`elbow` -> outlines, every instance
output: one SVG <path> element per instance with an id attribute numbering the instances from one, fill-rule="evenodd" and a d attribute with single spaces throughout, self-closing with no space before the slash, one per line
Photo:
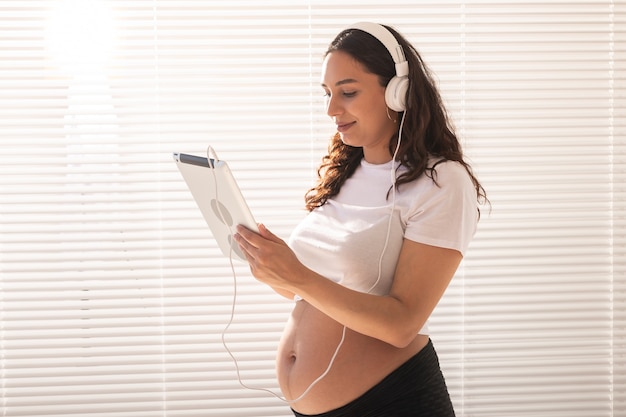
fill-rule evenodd
<path id="1" fill-rule="evenodd" d="M 399 349 L 406 348 L 414 341 L 426 322 L 428 316 L 424 316 L 421 311 L 413 311 L 400 303 L 401 308 L 395 310 L 390 314 L 386 315 L 387 331 L 385 335 L 384 341 L 389 344 Z"/>
<path id="2" fill-rule="evenodd" d="M 402 338 L 402 339 L 399 338 L 395 340 L 389 341 L 389 345 L 390 344 L 394 347 L 399 349 L 403 349 L 407 347 L 411 342 L 414 338 L 413 336 L 413 339 Z"/>
<path id="3" fill-rule="evenodd" d="M 388 343 L 397 348 L 402 349 L 408 347 L 415 339 L 419 333 L 421 326 L 418 328 L 413 325 L 406 324 L 397 327 L 389 336 L 387 342 Z"/>

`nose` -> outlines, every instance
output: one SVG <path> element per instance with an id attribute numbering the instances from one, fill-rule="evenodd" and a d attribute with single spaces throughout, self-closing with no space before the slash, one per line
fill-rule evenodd
<path id="1" fill-rule="evenodd" d="M 332 117 L 337 115 L 341 113 L 342 109 L 342 108 L 337 97 L 331 94 L 330 94 L 326 96 L 326 104 L 325 102 L 326 108 L 326 112 L 328 116 Z"/>

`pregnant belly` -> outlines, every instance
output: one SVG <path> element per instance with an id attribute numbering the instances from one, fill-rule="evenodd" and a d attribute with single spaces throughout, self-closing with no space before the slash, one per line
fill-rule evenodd
<path id="1" fill-rule="evenodd" d="M 400 349 L 381 341 L 347 329 L 344 341 L 328 373 L 308 391 L 304 397 L 298 398 L 309 388 L 312 383 L 326 371 L 341 339 L 343 326 L 319 311 L 305 301 L 298 301 L 292 313 L 280 342 L 277 359 L 277 372 L 279 385 L 286 398 L 291 400 L 299 399 L 290 405 L 302 414 L 319 414 L 342 406 L 357 398 L 364 393 L 420 350 L 428 341 L 428 336 L 419 335 L 408 347 Z"/>

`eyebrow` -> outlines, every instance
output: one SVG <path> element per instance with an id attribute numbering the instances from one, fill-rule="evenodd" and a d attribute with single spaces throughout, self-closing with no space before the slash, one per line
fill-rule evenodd
<path id="1" fill-rule="evenodd" d="M 355 83 L 359 81 L 349 78 L 348 79 L 344 79 L 339 81 L 336 83 L 335 82 L 335 86 L 340 86 L 346 84 Z M 322 83 L 321 84 L 322 87 L 327 87 L 326 84 Z"/>

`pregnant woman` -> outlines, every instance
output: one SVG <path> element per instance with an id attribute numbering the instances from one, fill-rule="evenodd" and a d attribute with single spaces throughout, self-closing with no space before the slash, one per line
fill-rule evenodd
<path id="1" fill-rule="evenodd" d="M 277 362 L 278 381 L 296 416 L 348 417 L 454 416 L 454 411 L 427 327 L 428 318 L 445 292 L 473 236 L 479 216 L 479 203 L 487 199 L 484 191 L 465 159 L 433 80 L 416 49 L 394 29 L 365 21 L 343 30 L 331 43 L 323 59 L 321 86 L 326 96 L 326 111 L 337 130 L 320 165 L 318 183 L 304 196 L 308 213 L 286 243 L 260 224 L 258 235 L 240 226 L 236 238 L 256 279 L 271 286 L 277 292 L 296 301 L 279 346 Z"/>

